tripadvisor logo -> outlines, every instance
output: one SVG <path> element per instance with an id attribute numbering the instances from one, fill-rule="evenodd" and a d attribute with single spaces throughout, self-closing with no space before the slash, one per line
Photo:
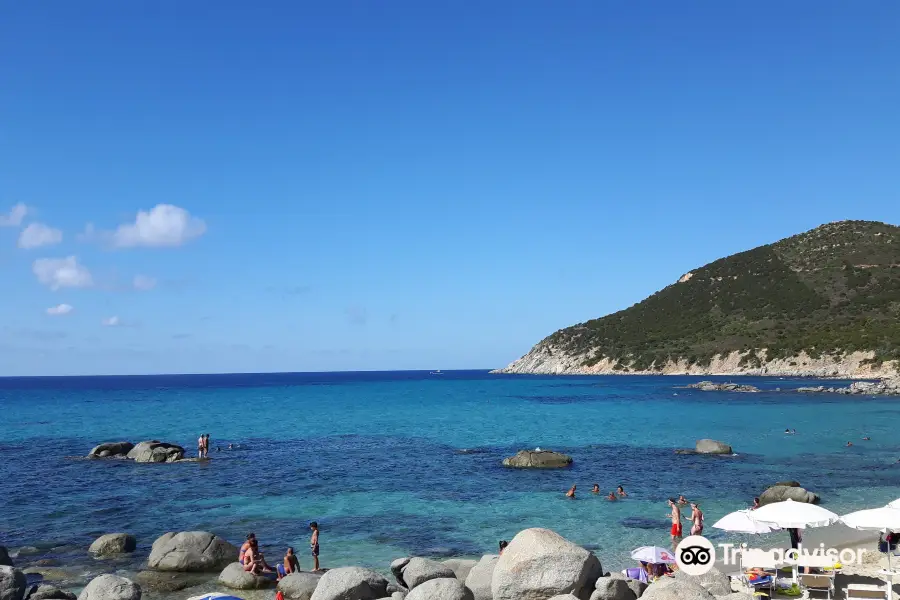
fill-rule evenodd
<path id="1" fill-rule="evenodd" d="M 675 554 L 676 562 L 680 570 L 689 575 L 699 576 L 708 572 L 713 568 L 715 561 L 715 548 L 711 542 L 702 536 L 696 535 L 692 535 L 682 539 L 678 545 Z"/>

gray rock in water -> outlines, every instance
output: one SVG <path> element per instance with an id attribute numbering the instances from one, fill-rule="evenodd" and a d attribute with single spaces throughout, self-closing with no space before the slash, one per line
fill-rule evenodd
<path id="1" fill-rule="evenodd" d="M 470 571 L 465 582 L 466 587 L 472 591 L 475 600 L 492 600 L 492 594 L 491 587 L 493 575 L 496 566 L 499 559 L 499 555 L 484 555 Z"/>
<path id="2" fill-rule="evenodd" d="M 128 452 L 127 458 L 134 460 L 141 463 L 160 463 L 173 462 L 183 459 L 185 451 L 183 447 L 173 444 L 153 440 L 138 443 L 132 450 Z"/>
<path id="3" fill-rule="evenodd" d="M 684 387 L 691 389 L 697 389 L 703 391 L 724 391 L 746 393 L 751 393 L 760 392 L 759 388 L 751 385 L 737 384 L 729 382 L 725 383 L 720 383 L 709 381 L 701 381 L 701 382 L 690 384 Z"/>
<path id="4" fill-rule="evenodd" d="M 29 596 L 29 600 L 76 600 L 77 598 L 76 594 L 59 588 L 52 585 L 42 584 Z"/>
<path id="5" fill-rule="evenodd" d="M 598 578 L 595 587 L 595 591 L 590 595 L 590 600 L 635 600 L 636 595 L 629 585 L 626 578 L 609 576 Z"/>
<path id="6" fill-rule="evenodd" d="M 450 559 L 442 561 L 442 563 L 453 571 L 457 579 L 463 582 L 465 582 L 471 569 L 476 565 L 478 561 L 470 559 Z"/>
<path id="7" fill-rule="evenodd" d="M 525 530 L 516 535 L 499 559 L 494 570 L 491 586 L 493 600 L 545 600 L 554 595 L 571 593 L 583 600 L 588 600 L 598 577 L 602 574 L 601 564 L 595 555 L 548 529 L 535 528 Z"/>
<path id="8" fill-rule="evenodd" d="M 376 600 L 386 596 L 387 580 L 379 574 L 371 570 L 358 567 L 344 567 L 330 570 L 323 575 L 310 600 Z"/>
<path id="9" fill-rule="evenodd" d="M 800 502 L 814 504 L 818 503 L 820 499 L 818 495 L 803 488 L 798 486 L 774 485 L 765 490 L 760 496 L 760 505 L 764 505 L 779 502 L 790 499 L 796 502 Z"/>
<path id="10" fill-rule="evenodd" d="M 684 580 L 702 587 L 710 593 L 714 595 L 728 595 L 732 593 L 731 583 L 729 578 L 716 568 L 713 568 L 705 574 L 698 576 L 687 575 L 683 570 L 676 571 L 675 576 L 676 579 Z"/>
<path id="11" fill-rule="evenodd" d="M 441 563 L 425 558 L 415 557 L 410 559 L 402 569 L 402 579 L 408 589 L 413 590 L 418 586 L 427 581 L 440 578 L 455 578 L 455 573 L 451 568 Z"/>
<path id="12" fill-rule="evenodd" d="M 709 439 L 701 439 L 696 441 L 695 452 L 699 454 L 734 454 L 731 446 L 723 442 Z"/>
<path id="13" fill-rule="evenodd" d="M 135 581 L 140 585 L 143 591 L 165 594 L 211 583 L 214 579 L 210 574 L 204 573 L 192 573 L 149 571 L 141 571 L 135 577 Z"/>
<path id="14" fill-rule="evenodd" d="M 165 533 L 153 543 L 148 563 L 149 568 L 161 571 L 199 572 L 207 572 L 222 569 L 232 562 L 238 553 L 238 548 L 221 538 L 209 532 L 189 532 L 173 533 Z"/>
<path id="15" fill-rule="evenodd" d="M 22 600 L 26 592 L 27 580 L 25 574 L 21 571 L 10 566 L 0 566 L 0 600 Z"/>
<path id="16" fill-rule="evenodd" d="M 244 570 L 243 565 L 237 562 L 233 562 L 224 568 L 218 578 L 218 582 L 222 585 L 231 589 L 244 590 L 265 589 L 273 586 L 275 581 L 266 577 L 261 577 Z"/>
<path id="17" fill-rule="evenodd" d="M 13 566 L 13 562 L 8 552 L 8 549 L 4 546 L 0 546 L 0 566 Z"/>
<path id="18" fill-rule="evenodd" d="M 413 588 L 406 597 L 406 600 L 474 600 L 473 594 L 464 584 L 454 577 L 450 578 L 441 578 L 431 579 Z"/>
<path id="19" fill-rule="evenodd" d="M 136 540 L 135 536 L 125 533 L 114 533 L 110 534 L 106 534 L 96 539 L 89 548 L 89 552 L 98 556 L 109 556 L 124 553 L 128 553 L 133 552 L 136 548 Z"/>
<path id="20" fill-rule="evenodd" d="M 142 595 L 141 589 L 139 585 L 125 578 L 113 575 L 99 575 L 89 583 L 78 596 L 78 600 L 140 600 Z"/>
<path id="21" fill-rule="evenodd" d="M 323 574 L 304 572 L 297 572 L 288 575 L 280 580 L 277 585 L 277 589 L 281 591 L 287 600 L 310 600 Z"/>
<path id="22" fill-rule="evenodd" d="M 134 444 L 124 441 L 122 442 L 110 442 L 101 444 L 93 448 L 88 454 L 88 458 L 122 457 L 126 456 L 134 447 Z"/>
<path id="23" fill-rule="evenodd" d="M 508 467 L 519 468 L 564 468 L 570 466 L 573 461 L 571 457 L 565 454 L 544 450 L 537 451 L 523 450 L 518 452 L 515 456 L 507 458 L 503 460 L 503 465 Z"/>

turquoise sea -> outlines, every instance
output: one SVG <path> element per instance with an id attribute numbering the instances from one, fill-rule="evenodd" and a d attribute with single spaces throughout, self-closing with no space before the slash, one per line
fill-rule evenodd
<path id="1" fill-rule="evenodd" d="M 900 497 L 900 399 L 797 394 L 786 390 L 816 383 L 807 379 L 731 378 L 765 388 L 759 395 L 678 389 L 699 377 L 598 377 L 505 376 L 471 371 L 435 375 L 419 372 L 0 379 L 0 473 L 5 489 L 0 519 L 0 544 L 11 547 L 34 546 L 49 557 L 57 547 L 84 548 L 102 532 L 125 531 L 137 534 L 143 558 L 155 537 L 172 530 L 211 530 L 236 543 L 253 530 L 270 557 L 279 556 L 289 544 L 299 549 L 306 569 L 309 520 L 322 525 L 321 556 L 323 567 L 357 564 L 384 569 L 391 559 L 405 555 L 480 556 L 525 527 L 546 526 L 597 552 L 607 568 L 622 568 L 634 546 L 668 543 L 665 498 L 682 494 L 702 502 L 710 537 L 721 536 L 709 527 L 721 514 L 744 507 L 770 483 L 790 478 L 821 494 L 827 507 L 838 512 L 878 505 Z M 199 433 L 211 433 L 213 459 L 206 464 L 141 465 L 128 462 L 75 460 L 100 441 L 158 439 L 180 443 L 193 454 Z M 553 471 L 521 471 L 502 468 L 501 459 L 522 448 L 558 449 L 575 457 L 573 468 Z M 739 455 L 732 457 L 682 456 L 672 451 L 705 437 L 728 441 Z M 614 503 L 588 493 L 595 481 L 607 492 L 622 484 L 631 497 Z M 566 500 L 562 494 L 578 483 L 578 499 Z M 783 435 L 786 427 L 797 429 L 797 435 Z"/>

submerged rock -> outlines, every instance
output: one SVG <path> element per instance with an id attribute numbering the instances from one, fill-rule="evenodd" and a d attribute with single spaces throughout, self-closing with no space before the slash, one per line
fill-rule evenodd
<path id="1" fill-rule="evenodd" d="M 140 584 L 143 591 L 159 593 L 169 593 L 207 584 L 213 581 L 213 575 L 205 573 L 188 573 L 172 572 L 150 571 L 141 571 L 135 577 L 136 582 Z"/>
<path id="2" fill-rule="evenodd" d="M 106 534 L 96 539 L 89 548 L 89 552 L 98 556 L 109 556 L 124 553 L 128 553 L 133 552 L 136 548 L 136 540 L 135 536 L 125 533 L 114 533 L 110 534 Z"/>
<path id="3" fill-rule="evenodd" d="M 534 528 L 525 530 L 516 535 L 499 559 L 493 573 L 491 587 L 493 600 L 544 600 L 554 595 L 572 593 L 583 600 L 587 600 L 594 588 L 595 583 L 602 573 L 601 564 L 595 555 L 548 529 Z"/>
<path id="4" fill-rule="evenodd" d="M 238 548 L 221 538 L 209 532 L 189 532 L 173 533 L 169 532 L 154 541 L 148 561 L 148 566 L 152 569 L 163 571 L 201 572 L 216 571 L 225 567 L 234 560 L 238 553 Z"/>
<path id="5" fill-rule="evenodd" d="M 518 452 L 515 456 L 507 458 L 503 460 L 503 465 L 508 467 L 521 468 L 562 468 L 570 466 L 573 461 L 571 457 L 564 454 L 546 450 L 523 450 Z"/>
<path id="6" fill-rule="evenodd" d="M 59 588 L 52 585 L 42 584 L 29 596 L 29 600 L 76 600 L 77 598 L 76 594 Z"/>

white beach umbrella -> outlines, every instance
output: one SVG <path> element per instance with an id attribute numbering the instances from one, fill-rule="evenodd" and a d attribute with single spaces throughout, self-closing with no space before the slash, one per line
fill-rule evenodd
<path id="1" fill-rule="evenodd" d="M 674 556 L 670 550 L 655 546 L 644 546 L 633 550 L 631 554 L 632 559 L 638 561 L 655 564 L 674 564 L 676 561 Z"/>
<path id="2" fill-rule="evenodd" d="M 712 526 L 716 528 L 731 532 L 755 534 L 764 534 L 781 529 L 777 524 L 762 522 L 756 519 L 753 513 L 758 512 L 745 509 L 733 512 L 726 515 L 720 519 Z"/>
<path id="3" fill-rule="evenodd" d="M 789 499 L 784 501 L 768 504 L 754 511 L 753 517 L 757 521 L 787 529 L 792 528 L 823 527 L 839 522 L 840 516 L 817 505 L 799 502 Z"/>
<path id="4" fill-rule="evenodd" d="M 893 507 L 889 505 L 884 507 L 857 511 L 842 516 L 840 520 L 846 525 L 854 529 L 861 530 L 882 531 L 886 530 L 895 531 L 900 531 L 900 508 Z"/>
<path id="5" fill-rule="evenodd" d="M 886 505 L 889 507 L 894 508 L 900 508 L 900 498 L 897 498 L 899 499 L 893 501 Z"/>

